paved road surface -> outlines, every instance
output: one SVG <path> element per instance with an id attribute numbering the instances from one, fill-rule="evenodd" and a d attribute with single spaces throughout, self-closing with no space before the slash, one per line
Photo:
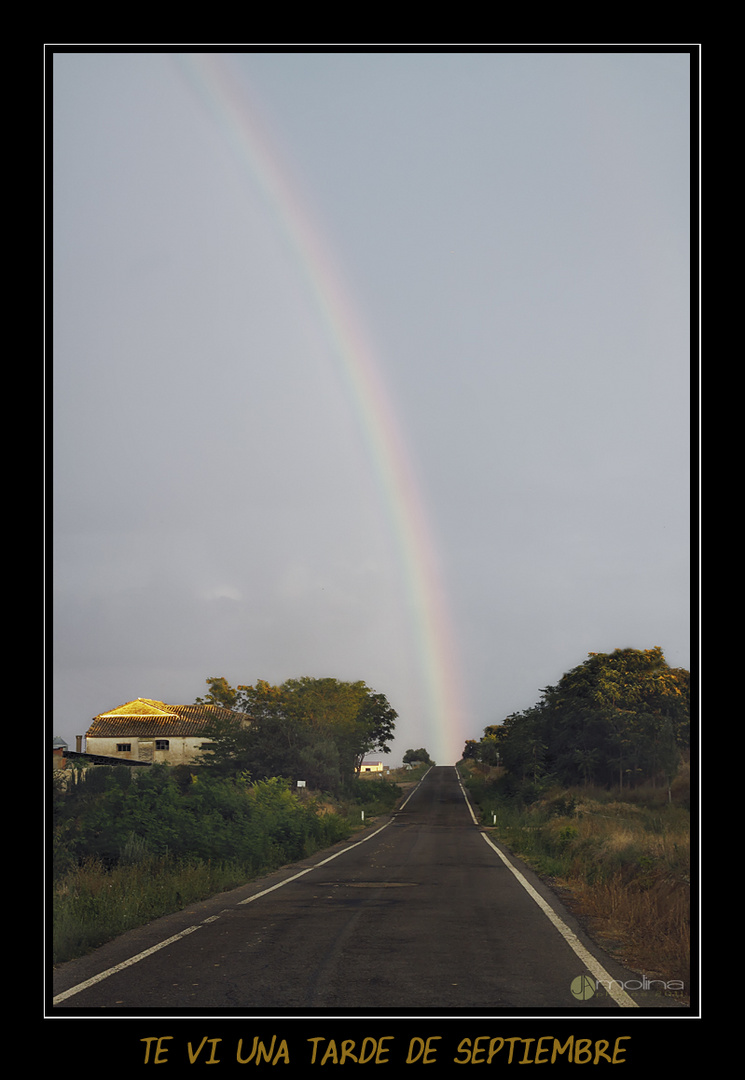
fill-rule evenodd
<path id="1" fill-rule="evenodd" d="M 263 1016 L 300 1011 L 304 1014 L 367 1015 L 446 1010 L 495 1015 L 502 1010 L 664 1008 L 671 1003 L 648 991 L 626 993 L 620 983 L 639 978 L 596 951 L 558 900 L 512 857 L 503 859 L 486 830 L 476 825 L 454 767 L 435 767 L 391 818 L 383 819 L 352 840 L 270 876 L 122 936 L 90 956 L 62 966 L 53 976 L 55 1010 L 139 1010 L 157 1015 L 237 1009 Z M 613 980 L 611 996 L 596 983 Z M 584 975 L 585 998 L 574 996 Z"/>

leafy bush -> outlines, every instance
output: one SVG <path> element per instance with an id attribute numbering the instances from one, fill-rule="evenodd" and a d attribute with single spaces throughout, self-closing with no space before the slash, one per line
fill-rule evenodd
<path id="1" fill-rule="evenodd" d="M 246 775 L 223 779 L 210 770 L 176 769 L 163 764 L 141 769 L 98 767 L 86 770 L 66 792 L 55 791 L 52 835 L 54 954 L 56 963 L 80 954 L 133 927 L 226 888 L 230 888 L 345 839 L 361 824 L 359 813 L 351 814 L 348 803 L 337 813 L 305 789 L 301 795 L 291 790 L 290 781 L 277 777 L 254 782 Z M 352 798 L 371 815 L 391 809 L 401 790 L 388 782 L 355 782 Z"/>

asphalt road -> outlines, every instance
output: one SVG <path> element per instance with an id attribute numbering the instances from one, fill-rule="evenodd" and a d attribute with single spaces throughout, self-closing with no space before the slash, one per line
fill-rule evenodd
<path id="1" fill-rule="evenodd" d="M 597 950 L 556 897 L 515 859 L 500 852 L 487 831 L 475 823 L 454 767 L 435 767 L 390 818 L 380 819 L 352 840 L 267 877 L 129 933 L 87 956 L 54 971 L 52 1012 L 71 1010 L 98 1015 L 104 1009 L 160 1015 L 239 1010 L 264 1017 L 286 1013 L 350 1015 L 459 1012 L 494 1016 L 502 1011 L 627 1009 L 670 1007 L 670 1001 L 648 990 L 627 989 L 640 979 Z"/>

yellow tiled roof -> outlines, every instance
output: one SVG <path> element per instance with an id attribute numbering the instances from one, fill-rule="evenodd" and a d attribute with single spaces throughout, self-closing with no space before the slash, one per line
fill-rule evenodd
<path id="1" fill-rule="evenodd" d="M 163 702 L 152 699 L 142 698 L 138 698 L 105 713 L 100 714 L 96 719 L 100 717 L 111 717 L 127 715 L 135 715 L 140 716 L 166 714 L 174 714 L 174 707 L 168 706 Z"/>
<path id="2" fill-rule="evenodd" d="M 141 738 L 156 737 L 202 735 L 211 720 L 218 718 L 230 719 L 236 722 L 248 722 L 249 716 L 207 704 L 181 705 L 169 705 L 153 699 L 140 698 L 94 717 L 86 737 L 137 737 Z"/>

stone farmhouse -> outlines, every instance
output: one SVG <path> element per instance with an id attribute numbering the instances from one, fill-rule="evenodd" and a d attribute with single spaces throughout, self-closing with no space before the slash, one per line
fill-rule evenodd
<path id="1" fill-rule="evenodd" d="M 85 753 L 145 763 L 187 764 L 200 757 L 206 729 L 213 719 L 225 719 L 239 723 L 250 723 L 248 715 L 206 704 L 182 705 L 169 705 L 157 700 L 138 698 L 93 718 L 85 737 Z"/>

